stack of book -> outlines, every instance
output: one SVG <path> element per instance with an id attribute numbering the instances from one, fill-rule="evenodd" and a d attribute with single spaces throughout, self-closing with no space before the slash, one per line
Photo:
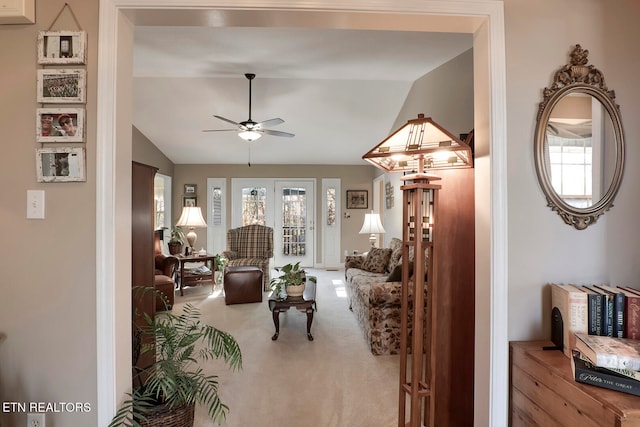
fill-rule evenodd
<path id="1" fill-rule="evenodd" d="M 562 344 L 558 343 L 567 357 L 572 357 L 572 350 L 575 346 L 575 334 L 581 333 L 591 335 L 625 338 L 640 340 L 640 289 L 621 286 L 597 285 L 575 285 L 551 284 L 552 307 L 558 318 Z"/>
<path id="2" fill-rule="evenodd" d="M 573 375 L 576 381 L 609 389 L 640 396 L 640 340 L 592 335 L 577 333 L 575 337 L 575 347 L 572 351 L 571 364 Z"/>

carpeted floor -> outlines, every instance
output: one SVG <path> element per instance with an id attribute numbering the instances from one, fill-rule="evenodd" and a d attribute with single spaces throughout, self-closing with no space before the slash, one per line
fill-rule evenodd
<path id="1" fill-rule="evenodd" d="M 273 426 L 294 427 L 387 427 L 397 425 L 399 356 L 373 356 L 369 351 L 353 314 L 349 309 L 344 288 L 344 272 L 307 269 L 308 273 L 318 277 L 317 309 L 311 330 L 315 341 L 308 341 L 306 337 L 306 314 L 293 309 L 280 315 L 280 335 L 277 341 L 271 341 L 274 327 L 265 292 L 262 303 L 231 305 L 225 306 L 221 284 L 211 293 L 211 286 L 186 288 L 184 297 L 177 296 L 173 312 L 178 314 L 187 301 L 200 308 L 205 322 L 232 334 L 239 343 L 243 354 L 243 370 L 231 373 L 220 361 L 209 362 L 205 368 L 208 373 L 218 375 L 220 380 L 220 397 L 230 408 L 224 427 L 269 427 Z M 208 418 L 204 408 L 196 408 L 195 427 L 218 425 Z"/>

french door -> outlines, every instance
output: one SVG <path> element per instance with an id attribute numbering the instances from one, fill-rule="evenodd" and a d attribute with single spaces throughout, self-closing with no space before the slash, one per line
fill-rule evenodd
<path id="1" fill-rule="evenodd" d="M 271 179 L 237 178 L 232 180 L 232 228 L 253 224 L 260 224 L 269 226 L 274 229 L 274 266 L 279 267 L 289 263 L 300 262 L 301 267 L 314 267 L 315 208 L 314 204 L 315 196 L 315 181 L 301 179 L 285 180 Z"/>
<path id="2" fill-rule="evenodd" d="M 314 181 L 296 180 L 292 181 L 275 181 L 275 200 L 274 251 L 274 266 L 280 266 L 290 263 L 300 262 L 300 266 L 313 267 L 314 241 Z"/>

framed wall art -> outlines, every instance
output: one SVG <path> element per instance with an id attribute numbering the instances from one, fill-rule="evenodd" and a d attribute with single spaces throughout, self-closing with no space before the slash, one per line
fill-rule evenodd
<path id="1" fill-rule="evenodd" d="M 80 108 L 37 108 L 36 127 L 36 138 L 37 142 L 83 142 L 84 138 L 84 109 Z"/>
<path id="2" fill-rule="evenodd" d="M 87 36 L 85 31 L 40 31 L 38 34 L 38 64 L 85 64 L 86 58 L 86 42 Z"/>
<path id="3" fill-rule="evenodd" d="M 36 160 L 37 182 L 82 182 L 86 181 L 85 154 L 85 148 L 60 147 L 62 148 L 42 148 L 36 149 Z"/>
<path id="4" fill-rule="evenodd" d="M 368 209 L 368 190 L 346 190 L 347 200 L 347 209 Z"/>
<path id="5" fill-rule="evenodd" d="M 197 206 L 197 197 L 195 196 L 183 196 L 183 207 L 193 207 Z"/>
<path id="6" fill-rule="evenodd" d="M 86 73 L 84 69 L 39 69 L 37 76 L 37 101 L 40 103 L 85 103 Z"/>
<path id="7" fill-rule="evenodd" d="M 197 185 L 195 184 L 184 184 L 184 194 L 187 195 L 195 195 L 197 192 Z"/>
<path id="8" fill-rule="evenodd" d="M 394 204 L 394 188 L 390 181 L 385 182 L 385 195 L 386 209 L 390 209 L 393 208 Z"/>

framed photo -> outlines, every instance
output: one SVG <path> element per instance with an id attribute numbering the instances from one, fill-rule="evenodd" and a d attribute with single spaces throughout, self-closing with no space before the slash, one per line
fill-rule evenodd
<path id="1" fill-rule="evenodd" d="M 193 207 L 197 206 L 197 197 L 195 196 L 183 196 L 183 207 Z"/>
<path id="2" fill-rule="evenodd" d="M 84 142 L 84 109 L 80 108 L 41 108 L 37 109 L 36 126 L 36 138 L 37 142 Z"/>
<path id="3" fill-rule="evenodd" d="M 390 209 L 393 208 L 394 204 L 394 188 L 391 182 L 387 181 L 385 184 L 385 193 L 386 209 Z"/>
<path id="4" fill-rule="evenodd" d="M 187 195 L 195 195 L 197 192 L 197 185 L 195 184 L 185 184 L 184 187 L 184 194 Z"/>
<path id="5" fill-rule="evenodd" d="M 37 79 L 37 101 L 41 103 L 85 103 L 86 72 L 82 69 L 39 69 Z"/>
<path id="6" fill-rule="evenodd" d="M 38 64 L 85 64 L 86 58 L 86 45 L 87 35 L 85 31 L 40 31 L 38 34 Z"/>
<path id="7" fill-rule="evenodd" d="M 62 148 L 42 148 L 36 149 L 36 160 L 37 182 L 82 182 L 86 181 L 85 154 L 85 148 L 60 147 Z"/>
<path id="8" fill-rule="evenodd" d="M 368 209 L 368 190 L 346 190 L 347 198 L 347 209 Z"/>

